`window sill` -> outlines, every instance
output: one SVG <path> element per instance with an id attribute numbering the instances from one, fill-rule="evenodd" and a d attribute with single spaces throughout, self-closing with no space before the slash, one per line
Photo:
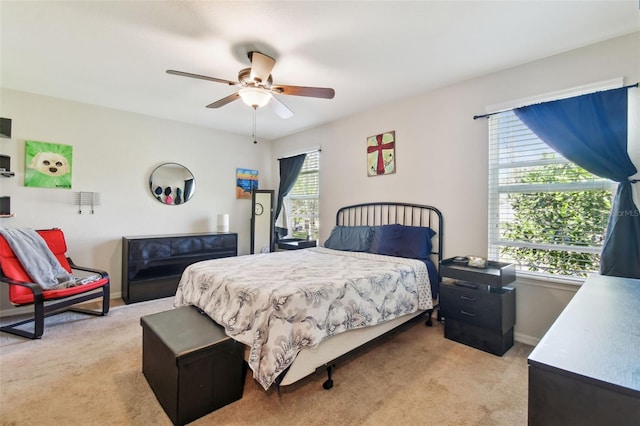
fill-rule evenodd
<path id="1" fill-rule="evenodd" d="M 576 292 L 580 287 L 584 283 L 585 279 L 570 278 L 554 277 L 546 276 L 539 274 L 523 272 L 516 272 L 516 284 L 528 285 L 555 289 Z"/>

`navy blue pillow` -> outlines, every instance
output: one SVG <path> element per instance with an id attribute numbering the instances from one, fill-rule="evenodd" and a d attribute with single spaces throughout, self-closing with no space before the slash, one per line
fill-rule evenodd
<path id="1" fill-rule="evenodd" d="M 429 259 L 432 248 L 431 238 L 436 234 L 431 228 L 425 227 L 403 226 L 405 225 L 394 224 L 375 227 L 375 232 L 368 252 L 379 254 L 418 259 Z"/>
<path id="2" fill-rule="evenodd" d="M 329 237 L 324 243 L 324 247 L 337 250 L 366 252 L 369 248 L 371 243 L 371 239 L 373 235 L 373 228 L 369 226 L 336 226 L 332 231 Z"/>

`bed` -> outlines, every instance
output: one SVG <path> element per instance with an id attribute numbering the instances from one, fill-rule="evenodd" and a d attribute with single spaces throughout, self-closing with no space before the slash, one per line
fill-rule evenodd
<path id="1" fill-rule="evenodd" d="M 332 386 L 332 372 L 336 360 L 419 317 L 426 317 L 426 324 L 431 326 L 431 315 L 437 304 L 440 280 L 438 266 L 442 256 L 443 215 L 435 207 L 413 204 L 384 202 L 353 205 L 339 209 L 336 216 L 336 224 L 324 247 L 243 256 L 199 262 L 186 268 L 179 283 L 174 303 L 175 307 L 194 305 L 224 327 L 226 334 L 247 346 L 246 359 L 256 381 L 266 390 L 275 383 L 279 387 L 290 385 L 322 368 L 327 368 L 328 378 L 324 384 L 325 390 Z"/>

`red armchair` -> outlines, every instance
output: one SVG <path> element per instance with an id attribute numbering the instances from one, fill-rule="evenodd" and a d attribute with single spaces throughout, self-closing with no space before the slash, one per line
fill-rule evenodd
<path id="1" fill-rule="evenodd" d="M 108 274 L 104 271 L 75 265 L 71 259 L 66 257 L 67 247 L 63 232 L 59 229 L 37 231 L 43 238 L 62 266 L 70 273 L 74 270 L 85 271 L 102 277 L 86 284 L 60 289 L 44 290 L 40 285 L 33 283 L 4 237 L 0 234 L 0 284 L 9 286 L 9 299 L 14 306 L 34 305 L 34 315 L 27 319 L 0 327 L 0 331 L 34 339 L 40 338 L 44 331 L 44 319 L 49 316 L 68 311 L 100 316 L 105 316 L 109 312 L 110 282 Z M 87 309 L 73 306 L 102 296 L 102 310 Z M 33 332 L 18 327 L 34 321 Z"/>

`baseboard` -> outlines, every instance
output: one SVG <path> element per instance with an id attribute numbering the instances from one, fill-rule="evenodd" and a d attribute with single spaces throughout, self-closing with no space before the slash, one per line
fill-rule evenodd
<path id="1" fill-rule="evenodd" d="M 520 333 L 514 332 L 514 340 L 527 345 L 535 346 L 539 343 L 540 339 L 532 336 L 525 335 Z"/>

